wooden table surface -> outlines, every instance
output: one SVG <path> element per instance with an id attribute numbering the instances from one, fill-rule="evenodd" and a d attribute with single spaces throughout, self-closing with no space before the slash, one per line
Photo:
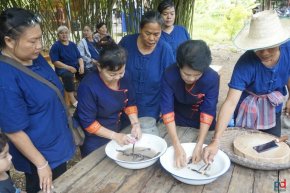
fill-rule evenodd
<path id="1" fill-rule="evenodd" d="M 140 193 L 138 192 L 147 193 L 266 193 L 283 192 L 290 193 L 290 170 L 274 171 L 265 171 L 249 169 L 232 163 L 228 171 L 222 176 L 210 184 L 196 186 L 192 185 L 188 185 L 178 181 L 172 177 L 170 173 L 163 169 L 159 161 L 153 165 L 144 169 L 136 170 L 132 170 L 123 168 L 118 165 L 112 160 L 105 155 L 105 145 L 89 155 L 78 163 L 53 182 L 55 188 L 53 192 L 60 193 Z M 178 127 L 177 131 L 180 138 L 181 142 L 195 142 L 198 132 L 196 129 L 184 127 Z M 164 125 L 159 126 L 161 135 L 167 142 L 169 147 L 171 144 L 170 139 Z M 273 189 L 278 185 L 278 179 L 283 182 L 279 190 Z M 209 142 L 213 133 L 211 132 L 208 136 L 206 142 Z"/>

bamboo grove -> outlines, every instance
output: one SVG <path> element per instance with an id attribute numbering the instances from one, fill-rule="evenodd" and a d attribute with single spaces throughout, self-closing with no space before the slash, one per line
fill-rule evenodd
<path id="1" fill-rule="evenodd" d="M 44 49 L 48 49 L 56 39 L 56 28 L 60 25 L 57 13 L 60 9 L 65 16 L 65 20 L 63 23 L 71 29 L 73 41 L 78 42 L 81 38 L 81 30 L 85 24 L 94 27 L 97 22 L 104 21 L 111 32 L 112 32 L 113 13 L 117 11 L 123 15 L 122 20 L 126 22 L 126 33 L 135 33 L 139 31 L 139 24 L 141 16 L 146 10 L 157 10 L 158 3 L 162 0 L 0 0 L 0 10 L 3 10 L 9 7 L 22 7 L 31 10 L 36 13 L 39 14 L 42 19 L 43 41 Z M 184 26 L 188 28 L 188 31 L 192 31 L 194 11 L 195 10 L 196 0 L 173 0 L 176 6 L 176 23 Z M 260 0 L 262 7 L 267 8 L 272 2 L 276 2 L 289 1 L 287 0 L 278 0 L 274 1 L 266 0 Z"/>

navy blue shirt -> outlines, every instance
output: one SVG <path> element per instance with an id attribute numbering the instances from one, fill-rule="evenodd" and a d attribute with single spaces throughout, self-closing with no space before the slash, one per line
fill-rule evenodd
<path id="1" fill-rule="evenodd" d="M 71 132 L 68 126 L 65 110 L 55 91 L 50 88 L 39 81 L 6 63 L 0 62 L 0 127 L 4 133 L 14 133 L 20 131 L 25 132 L 31 140 L 34 145 L 49 163 L 49 164 L 52 169 L 67 161 L 73 156 L 75 149 Z M 40 54 L 39 57 L 33 61 L 33 65 L 27 67 L 31 69 L 31 70 L 43 77 L 54 84 L 63 92 L 63 86 L 53 70 L 42 56 Z M 28 159 L 21 154 L 15 146 L 11 142 L 10 147 L 10 152 L 12 156 L 12 162 L 17 170 L 25 172 L 30 172 L 30 164 Z"/>
<path id="2" fill-rule="evenodd" d="M 214 118 L 214 120 L 211 125 L 211 128 L 213 128 L 215 124 L 216 110 L 216 106 L 218 101 L 219 89 L 219 75 L 213 69 L 209 68 L 203 72 L 202 76 L 197 80 L 192 88 L 187 89 L 184 81 L 181 77 L 179 68 L 175 65 L 173 65 L 168 68 L 164 74 L 162 85 L 162 95 L 161 110 L 163 115 L 173 112 L 175 113 L 175 121 L 177 125 L 182 126 L 186 126 L 190 127 L 199 128 L 200 124 L 200 114 L 203 113 L 210 115 Z M 196 97 L 201 94 L 205 94 L 203 98 L 201 98 L 202 102 L 201 104 L 198 104 L 199 99 Z"/>
<path id="3" fill-rule="evenodd" d="M 123 37 L 119 44 L 126 49 L 128 53 L 128 57 L 126 67 L 126 73 L 129 73 L 130 77 L 132 77 L 132 82 L 134 86 L 137 106 L 138 108 L 138 113 L 139 117 L 149 116 L 158 119 L 160 114 L 161 82 L 162 77 L 165 70 L 168 66 L 174 63 L 173 53 L 170 47 L 167 43 L 162 40 L 159 40 L 154 50 L 150 54 L 144 55 L 140 52 L 137 46 L 137 39 L 139 34 L 134 34 Z"/>
<path id="4" fill-rule="evenodd" d="M 81 56 L 76 44 L 70 41 L 69 40 L 69 44 L 67 45 L 62 44 L 60 41 L 56 41 L 52 46 L 49 54 L 52 62 L 59 61 L 65 64 L 73 67 L 77 69 L 79 68 L 79 64 L 78 59 L 82 57 Z M 60 68 L 55 68 L 57 74 L 60 75 L 67 70 Z"/>
<path id="5" fill-rule="evenodd" d="M 163 31 L 162 32 L 160 39 L 164 40 L 165 41 L 171 46 L 174 56 L 175 59 L 176 57 L 176 52 L 179 45 L 184 42 L 190 39 L 190 36 L 186 29 L 182 26 L 176 25 L 174 25 L 174 28 L 170 34 L 167 33 Z"/>
<path id="6" fill-rule="evenodd" d="M 108 129 L 118 132 L 119 130 L 120 117 L 124 108 L 128 106 L 135 106 L 135 100 L 131 82 L 127 74 L 119 82 L 119 90 L 114 90 L 108 87 L 99 76 L 99 72 L 95 71 L 87 75 L 82 81 L 78 89 L 78 104 L 76 114 L 83 129 L 90 126 L 94 121 L 98 121 L 100 124 Z M 103 145 L 109 141 L 109 139 L 97 136 L 98 135 L 87 133 L 89 132 L 85 131 L 86 136 L 85 141 L 82 147 L 82 153 L 86 155 Z"/>
<path id="7" fill-rule="evenodd" d="M 235 65 L 234 70 L 228 87 L 242 91 L 243 91 L 237 107 L 236 112 L 239 107 L 241 103 L 249 94 L 245 90 L 250 91 L 258 95 L 268 94 L 274 91 L 279 91 L 285 96 L 287 93 L 286 86 L 288 82 L 290 73 L 290 42 L 288 41 L 280 46 L 280 57 L 277 63 L 273 68 L 269 68 L 262 64 L 260 59 L 256 55 L 253 51 L 246 51 L 240 58 Z M 276 113 L 281 112 L 282 108 L 282 104 L 276 107 Z"/>

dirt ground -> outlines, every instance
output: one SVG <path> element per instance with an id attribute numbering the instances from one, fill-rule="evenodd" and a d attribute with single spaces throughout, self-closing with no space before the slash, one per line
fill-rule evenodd
<path id="1" fill-rule="evenodd" d="M 218 109 L 219 109 L 226 96 L 228 90 L 228 86 L 227 85 L 230 79 L 234 65 L 242 53 L 241 51 L 237 51 L 234 47 L 222 45 L 218 45 L 220 46 L 214 46 L 211 48 L 213 61 L 212 64 L 217 65 L 222 67 L 220 71 L 219 70 L 220 78 L 220 92 L 219 96 Z M 11 176 L 17 187 L 22 188 L 20 189 L 25 190 L 25 182 L 23 173 L 17 171 L 12 168 L 10 174 L 11 172 Z M 79 151 L 77 151 L 77 152 L 73 159 L 69 162 L 68 167 L 69 168 L 76 164 L 80 159 Z"/>

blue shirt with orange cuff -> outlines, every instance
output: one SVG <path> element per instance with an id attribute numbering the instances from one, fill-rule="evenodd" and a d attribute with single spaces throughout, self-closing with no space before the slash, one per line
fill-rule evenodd
<path id="1" fill-rule="evenodd" d="M 78 89 L 78 105 L 76 111 L 76 116 L 85 132 L 86 137 L 83 145 L 81 148 L 82 156 L 85 156 L 101 146 L 107 143 L 110 139 L 105 138 L 98 136 L 95 134 L 102 126 L 115 132 L 119 132 L 120 121 L 120 117 L 123 112 L 127 114 L 137 113 L 137 108 L 135 104 L 135 99 L 133 90 L 131 85 L 130 78 L 126 74 L 119 82 L 119 90 L 114 90 L 108 87 L 99 76 L 99 72 L 95 71 L 87 75 L 81 82 Z"/>
<path id="2" fill-rule="evenodd" d="M 209 68 L 204 71 L 202 75 L 195 83 L 191 88 L 187 88 L 185 83 L 181 77 L 179 68 L 175 65 L 168 67 L 165 73 L 163 78 L 162 85 L 162 95 L 161 110 L 163 115 L 162 117 L 165 124 L 167 124 L 175 120 L 176 125 L 182 126 L 193 127 L 199 129 L 200 123 L 202 122 L 206 124 L 210 125 L 210 129 L 214 129 L 215 124 L 216 112 L 216 106 L 218 101 L 219 89 L 219 75 L 213 69 Z"/>
<path id="3" fill-rule="evenodd" d="M 139 34 L 134 34 L 123 37 L 119 44 L 127 50 L 128 54 L 128 58 L 126 67 L 126 71 L 132 78 L 132 84 L 134 85 L 134 89 L 136 98 L 136 105 L 137 103 L 139 117 L 143 117 L 147 116 L 152 117 L 159 119 L 160 115 L 161 89 L 161 82 L 163 74 L 166 68 L 174 63 L 173 53 L 170 47 L 167 43 L 162 40 L 159 40 L 154 50 L 149 54 L 143 55 L 139 50 L 137 46 L 137 39 Z"/>
<path id="4" fill-rule="evenodd" d="M 180 44 L 190 39 L 190 36 L 188 32 L 185 27 L 178 25 L 174 25 L 174 27 L 170 34 L 166 33 L 167 32 L 162 31 L 160 39 L 161 39 L 168 43 L 171 46 L 175 59 L 176 55 L 177 49 Z"/>

